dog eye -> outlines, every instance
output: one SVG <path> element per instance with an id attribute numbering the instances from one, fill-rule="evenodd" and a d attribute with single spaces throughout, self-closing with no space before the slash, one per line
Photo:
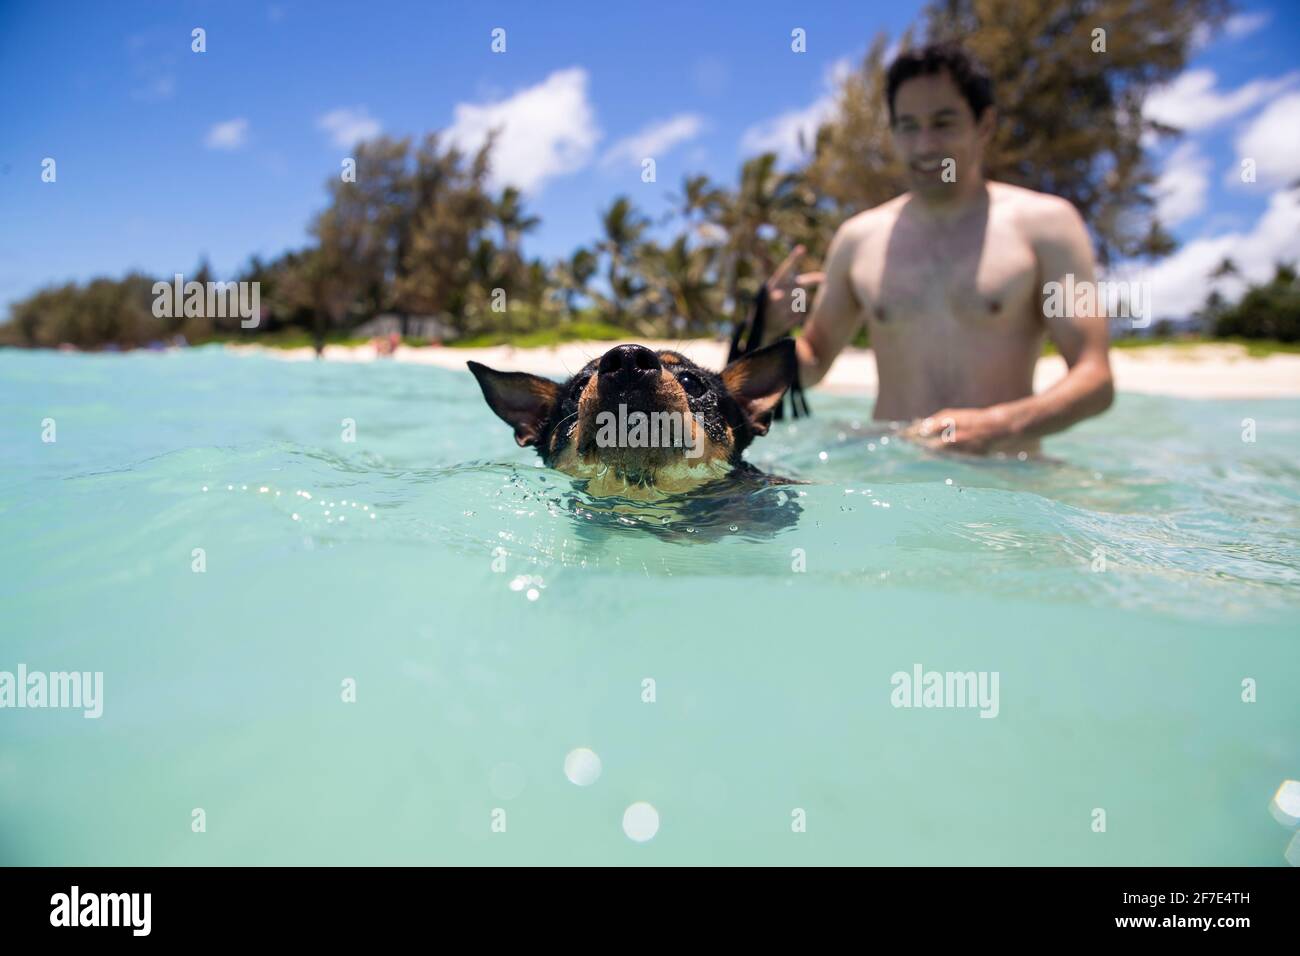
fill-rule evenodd
<path id="1" fill-rule="evenodd" d="M 576 380 L 573 387 L 576 393 L 581 393 L 590 380 L 591 376 L 589 375 L 584 375 Z"/>
<path id="2" fill-rule="evenodd" d="M 690 397 L 697 398 L 703 395 L 708 389 L 705 383 L 696 376 L 688 372 L 680 375 L 678 379 L 683 388 Z"/>

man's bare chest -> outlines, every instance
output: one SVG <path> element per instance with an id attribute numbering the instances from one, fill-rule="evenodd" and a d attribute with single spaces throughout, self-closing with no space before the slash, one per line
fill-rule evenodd
<path id="1" fill-rule="evenodd" d="M 865 309 L 874 334 L 957 326 L 978 330 L 1032 324 L 1039 298 L 1037 262 L 1032 249 L 1014 230 L 993 226 L 977 230 L 921 230 L 896 226 L 860 246 L 851 271 L 854 290 Z"/>

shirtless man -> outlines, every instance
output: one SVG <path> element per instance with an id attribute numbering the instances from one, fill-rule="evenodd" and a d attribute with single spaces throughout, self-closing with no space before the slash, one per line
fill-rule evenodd
<path id="1" fill-rule="evenodd" d="M 821 281 L 809 318 L 796 344 L 802 385 L 815 385 L 865 320 L 879 370 L 875 419 L 911 423 L 904 434 L 927 445 L 972 453 L 1037 451 L 1039 438 L 1106 410 L 1113 400 L 1106 319 L 1099 314 L 1045 317 L 1043 287 L 1072 273 L 1076 284 L 1095 281 L 1094 257 L 1084 223 L 1067 200 L 983 179 L 982 157 L 995 127 L 990 82 L 973 61 L 954 47 L 932 47 L 903 53 L 890 67 L 887 86 L 894 144 L 906 167 L 909 192 L 842 223 L 829 248 L 823 276 L 791 276 L 799 248 L 774 275 L 771 292 L 775 334 L 797 323 L 789 304 L 796 282 Z M 1033 395 L 1033 374 L 1046 332 L 1070 366 L 1066 377 L 1042 394 Z"/>

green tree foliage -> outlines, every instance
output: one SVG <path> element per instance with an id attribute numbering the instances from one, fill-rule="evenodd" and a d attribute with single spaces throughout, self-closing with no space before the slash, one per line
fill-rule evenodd
<path id="1" fill-rule="evenodd" d="M 1216 336 L 1228 338 L 1267 339 L 1291 343 L 1300 341 L 1300 286 L 1295 265 L 1290 263 L 1277 263 L 1273 277 L 1269 282 L 1251 286 L 1236 304 L 1224 307 L 1221 300 L 1207 302 L 1207 311 L 1213 318 L 1213 331 Z"/>

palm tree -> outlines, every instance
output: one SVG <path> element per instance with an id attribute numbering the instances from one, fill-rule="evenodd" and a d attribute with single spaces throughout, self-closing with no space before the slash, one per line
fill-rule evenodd
<path id="1" fill-rule="evenodd" d="M 507 264 L 508 275 L 512 278 L 521 277 L 526 284 L 527 279 L 520 246 L 523 235 L 532 231 L 540 224 L 540 218 L 524 213 L 521 193 L 515 186 L 506 186 L 491 210 L 492 219 L 500 229 L 501 241 L 500 248 Z M 511 281 L 510 286 L 515 287 L 516 283 Z"/>
<path id="2" fill-rule="evenodd" d="M 703 238 L 708 224 L 717 218 L 727 200 L 725 190 L 712 185 L 706 174 L 684 177 L 681 195 L 669 197 L 676 207 L 676 214 L 682 218 L 686 225 L 689 234 L 697 238 Z"/>
<path id="3" fill-rule="evenodd" d="M 592 295 L 586 285 L 596 273 L 599 265 L 596 255 L 586 248 L 578 248 L 568 260 L 563 260 L 557 264 L 555 271 L 555 282 L 560 291 L 571 319 L 576 313 L 574 299 L 578 296 L 586 297 Z"/>
<path id="4" fill-rule="evenodd" d="M 635 208 L 627 197 L 619 196 L 601 216 L 603 237 L 598 244 L 599 251 L 607 257 L 607 279 L 612 293 L 613 320 L 626 323 L 631 305 L 645 287 L 639 282 L 635 262 L 642 237 L 650 221 Z"/>
<path id="5" fill-rule="evenodd" d="M 534 230 L 540 223 L 540 217 L 524 214 L 521 193 L 515 186 L 506 186 L 492 210 L 493 217 L 501 230 L 503 248 L 516 251 L 523 235 Z"/>
<path id="6" fill-rule="evenodd" d="M 780 227 L 807 205 L 807 196 L 797 175 L 781 172 L 777 167 L 777 155 L 769 152 L 749 160 L 743 165 L 737 191 L 722 202 L 715 222 L 727 232 L 723 258 L 724 287 L 729 308 L 737 309 L 742 290 L 752 295 L 773 268 L 771 246 L 781 232 Z"/>
<path id="7" fill-rule="evenodd" d="M 543 327 L 547 306 L 547 300 L 551 287 L 550 276 L 547 268 L 542 259 L 538 258 L 529 262 L 525 270 L 524 296 L 528 309 L 528 316 L 532 331 Z"/>
<path id="8" fill-rule="evenodd" d="M 653 261 L 656 283 L 666 291 L 673 316 L 673 332 L 677 334 L 714 332 L 719 315 L 718 288 L 712 277 L 713 267 L 717 252 L 712 246 L 690 246 L 687 235 L 682 234 L 665 250 L 655 250 Z"/>
<path id="9" fill-rule="evenodd" d="M 485 235 L 479 235 L 475 241 L 469 257 L 466 287 L 466 310 L 480 326 L 497 325 L 489 320 L 497 289 L 507 290 L 507 309 L 500 321 L 500 327 L 510 331 L 510 321 L 507 284 L 510 265 L 493 240 Z"/>

